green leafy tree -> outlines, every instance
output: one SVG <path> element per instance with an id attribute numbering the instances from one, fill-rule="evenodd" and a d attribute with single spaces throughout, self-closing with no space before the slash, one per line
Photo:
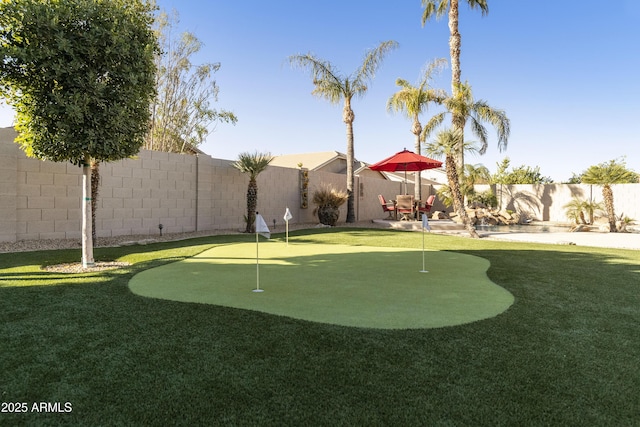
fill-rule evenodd
<path id="1" fill-rule="evenodd" d="M 510 122 L 504 111 L 491 107 L 483 100 L 474 100 L 470 85 L 466 82 L 458 85 L 452 95 L 443 99 L 442 104 L 447 110 L 432 117 L 423 129 L 423 140 L 426 140 L 435 129 L 442 124 L 447 114 L 452 115 L 454 121 L 459 121 L 458 125 L 453 126 L 453 130 L 464 129 L 465 124 L 469 122 L 473 135 L 478 138 L 480 143 L 479 154 L 484 154 L 488 147 L 488 132 L 483 123 L 489 123 L 495 128 L 498 139 L 498 146 L 501 151 L 506 149 L 510 132 Z M 464 147 L 460 146 L 456 155 L 458 169 L 463 173 L 464 157 Z M 464 138 L 464 130 L 459 131 Z"/>
<path id="2" fill-rule="evenodd" d="M 262 153 L 256 152 L 252 153 L 245 152 L 238 154 L 238 160 L 232 165 L 241 172 L 249 175 L 249 181 L 247 191 L 247 204 L 246 227 L 245 232 L 250 233 L 255 232 L 255 218 L 257 206 L 258 194 L 257 176 L 266 169 L 273 159 L 270 153 Z"/>
<path id="3" fill-rule="evenodd" d="M 434 140 L 427 145 L 426 152 L 435 157 L 445 157 L 445 168 L 451 197 L 455 211 L 461 219 L 471 237 L 475 238 L 479 238 L 475 228 L 471 222 L 464 205 L 460 184 L 460 179 L 458 175 L 456 161 L 456 154 L 463 150 L 463 145 L 462 134 L 459 130 L 447 129 L 439 132 Z"/>
<path id="4" fill-rule="evenodd" d="M 422 0 L 423 11 L 422 18 L 422 25 L 425 26 L 426 22 L 434 18 L 439 19 L 448 14 L 448 24 L 450 31 L 449 45 L 452 75 L 451 82 L 452 94 L 453 98 L 460 98 L 466 96 L 457 92 L 465 87 L 461 83 L 461 67 L 460 63 L 461 45 L 461 35 L 459 31 L 459 0 Z M 464 141 L 464 133 L 465 123 L 468 117 L 460 110 L 450 110 L 452 114 L 452 126 L 454 130 L 458 130 L 462 135 Z M 483 16 L 488 14 L 489 10 L 487 0 L 462 0 L 468 4 L 471 9 L 480 9 Z M 457 162 L 460 169 L 464 166 L 464 152 L 457 153 L 458 158 Z"/>
<path id="5" fill-rule="evenodd" d="M 136 155 L 143 143 L 149 120 L 150 102 L 154 95 L 154 54 L 158 51 L 157 39 L 152 29 L 154 5 L 144 0 L 14 0 L 0 2 L 0 93 L 16 111 L 16 129 L 19 134 L 16 140 L 29 156 L 58 162 L 67 161 L 83 167 L 82 263 L 85 268 L 94 264 L 91 216 L 91 195 L 90 162 L 111 161 Z"/>
<path id="6" fill-rule="evenodd" d="M 498 184 L 505 184 L 509 185 L 516 184 L 549 184 L 554 183 L 552 179 L 541 174 L 539 166 L 533 167 L 522 165 L 509 170 L 510 164 L 510 159 L 506 157 L 499 163 L 497 163 L 497 172 L 492 177 L 492 182 Z"/>
<path id="7" fill-rule="evenodd" d="M 152 114 L 150 127 L 145 139 L 144 149 L 180 153 L 187 152 L 203 143 L 209 132 L 212 124 L 217 122 L 236 123 L 237 119 L 234 113 L 226 110 L 217 110 L 211 107 L 211 103 L 217 101 L 219 89 L 213 75 L 220 69 L 221 63 L 209 63 L 194 65 L 191 59 L 202 49 L 202 42 L 192 33 L 184 32 L 176 39 L 173 31 L 178 19 L 176 12 L 170 17 L 164 12 L 158 15 L 156 28 L 161 50 L 154 58 L 157 70 L 156 79 L 157 96 L 151 107 Z"/>
<path id="8" fill-rule="evenodd" d="M 352 99 L 356 97 L 362 97 L 367 92 L 369 85 L 387 53 L 399 45 L 394 41 L 384 41 L 374 49 L 367 51 L 361 64 L 351 75 L 342 75 L 333 64 L 310 54 L 297 54 L 289 57 L 289 61 L 292 66 L 301 68 L 310 71 L 314 87 L 312 95 L 324 98 L 334 105 L 343 102 L 343 121 L 346 125 L 347 143 L 346 155 L 347 167 L 347 223 L 355 222 L 354 177 L 354 144 L 353 123 L 355 119 L 355 115 L 351 107 Z"/>
<path id="9" fill-rule="evenodd" d="M 610 160 L 610 161 L 589 167 L 581 176 L 582 183 L 589 184 L 593 184 L 602 186 L 602 194 L 611 232 L 617 232 L 613 192 L 611 185 L 615 184 L 634 183 L 638 183 L 638 174 L 627 168 L 624 160 Z"/>
<path id="10" fill-rule="evenodd" d="M 404 79 L 397 79 L 396 83 L 401 89 L 390 97 L 387 103 L 387 110 L 391 112 L 401 112 L 412 121 L 411 133 L 413 133 L 415 137 L 414 149 L 417 154 L 421 154 L 421 141 L 422 125 L 420 122 L 420 114 L 427 110 L 429 103 L 438 102 L 443 99 L 446 95 L 443 90 L 430 87 L 429 84 L 432 79 L 434 73 L 438 71 L 446 64 L 446 60 L 442 59 L 437 59 L 427 65 L 419 82 L 414 86 Z M 421 173 L 417 170 L 415 177 L 414 195 L 416 200 L 421 200 Z"/>

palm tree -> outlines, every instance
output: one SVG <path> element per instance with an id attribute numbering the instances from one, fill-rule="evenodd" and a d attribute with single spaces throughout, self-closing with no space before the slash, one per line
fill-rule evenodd
<path id="1" fill-rule="evenodd" d="M 632 183 L 638 183 L 638 174 L 626 168 L 625 161 L 610 160 L 609 162 L 605 162 L 598 165 L 590 166 L 582 175 L 582 182 L 588 184 L 601 185 L 605 208 L 609 221 L 610 231 L 614 232 L 618 231 L 616 225 L 616 220 L 614 208 L 614 199 L 611 184 Z"/>
<path id="2" fill-rule="evenodd" d="M 440 131 L 436 136 L 436 139 L 427 145 L 426 152 L 435 157 L 445 157 L 445 167 L 454 209 L 461 219 L 471 237 L 475 238 L 479 238 L 474 226 L 472 224 L 465 208 L 460 186 L 460 179 L 458 175 L 456 161 L 456 154 L 463 150 L 462 134 L 459 130 L 449 129 Z"/>
<path id="3" fill-rule="evenodd" d="M 241 172 L 249 175 L 249 182 L 247 190 L 247 206 L 246 227 L 245 232 L 250 233 L 255 231 L 254 224 L 257 204 L 258 188 L 256 179 L 259 174 L 264 171 L 273 159 L 270 153 L 260 153 L 256 152 L 252 153 L 245 152 L 238 154 L 238 160 L 232 165 Z"/>
<path id="4" fill-rule="evenodd" d="M 368 50 L 360 67 L 353 73 L 347 76 L 340 74 L 336 68 L 329 62 L 318 58 L 311 54 L 298 54 L 289 57 L 289 62 L 293 66 L 305 69 L 310 72 L 314 86 L 313 95 L 326 99 L 333 104 L 338 104 L 343 100 L 343 121 L 346 125 L 347 141 L 346 159 L 347 163 L 347 223 L 355 222 L 354 195 L 354 146 L 353 123 L 355 116 L 351 106 L 352 97 L 362 97 L 368 91 L 368 84 L 374 77 L 386 54 L 399 45 L 394 41 L 384 41 L 376 49 Z"/>
<path id="5" fill-rule="evenodd" d="M 411 133 L 415 134 L 415 152 L 421 155 L 421 140 L 422 126 L 419 119 L 420 114 L 427 109 L 430 102 L 439 102 L 447 96 L 443 90 L 429 87 L 429 83 L 432 79 L 432 75 L 446 64 L 446 59 L 437 59 L 428 64 L 420 81 L 416 86 L 411 85 L 408 81 L 398 78 L 395 84 L 402 88 L 390 97 L 387 103 L 387 110 L 390 112 L 401 112 L 412 121 Z M 415 181 L 414 192 L 416 200 L 421 200 L 421 174 L 419 170 L 415 174 Z"/>
<path id="6" fill-rule="evenodd" d="M 584 201 L 574 196 L 571 201 L 563 206 L 566 210 L 566 216 L 570 219 L 574 221 L 576 225 L 581 224 L 588 224 L 584 212 Z"/>
<path id="7" fill-rule="evenodd" d="M 422 0 L 422 5 L 424 9 L 422 17 L 422 25 L 424 26 L 426 22 L 434 17 L 438 19 L 445 15 L 448 11 L 448 23 L 450 31 L 450 36 L 449 43 L 452 74 L 451 84 L 453 97 L 456 93 L 461 83 L 461 68 L 460 63 L 461 41 L 461 36 L 458 28 L 459 14 L 459 0 Z M 462 134 L 462 138 L 464 141 L 464 135 L 465 117 L 457 112 L 452 112 L 452 126 L 454 130 L 459 130 Z M 479 8 L 483 16 L 488 14 L 489 10 L 487 0 L 465 0 L 471 9 Z M 460 169 L 464 162 L 462 158 L 457 161 Z M 456 154 L 461 157 L 464 153 L 460 152 Z"/>
<path id="8" fill-rule="evenodd" d="M 510 122 L 503 110 L 499 110 L 490 106 L 483 100 L 475 101 L 469 84 L 467 82 L 457 85 L 452 95 L 441 100 L 447 111 L 439 113 L 431 118 L 424 128 L 422 137 L 423 141 L 443 122 L 446 114 L 451 114 L 454 121 L 458 120 L 461 126 L 452 125 L 453 130 L 461 132 L 461 138 L 465 138 L 463 128 L 468 120 L 470 123 L 472 132 L 480 141 L 481 145 L 478 151 L 481 155 L 485 153 L 488 147 L 487 130 L 483 124 L 485 122 L 493 125 L 497 133 L 498 139 L 498 146 L 501 151 L 506 149 L 510 132 Z M 464 152 L 462 144 L 456 154 L 457 165 L 460 171 L 463 171 L 464 163 Z"/>

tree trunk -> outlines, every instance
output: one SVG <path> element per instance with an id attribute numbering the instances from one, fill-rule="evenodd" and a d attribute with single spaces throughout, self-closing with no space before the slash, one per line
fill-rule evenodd
<path id="1" fill-rule="evenodd" d="M 247 222 L 245 232 L 248 233 L 255 233 L 255 221 L 257 205 L 257 198 L 258 190 L 257 183 L 255 178 L 251 178 L 248 186 L 247 193 Z"/>
<path id="2" fill-rule="evenodd" d="M 448 179 L 455 210 L 461 218 L 464 225 L 472 238 L 479 238 L 475 228 L 471 222 L 465 208 L 463 198 L 460 189 L 459 179 L 456 168 L 455 160 L 451 155 L 447 155 L 445 160 L 446 164 L 447 177 Z"/>
<path id="3" fill-rule="evenodd" d="M 354 146 L 353 123 L 355 116 L 350 106 L 350 100 L 345 98 L 345 105 L 343 111 L 343 120 L 346 124 L 347 146 L 346 160 L 347 162 L 347 192 L 348 196 L 347 205 L 347 215 L 346 222 L 351 223 L 355 222 L 355 213 L 354 180 L 354 172 L 353 168 L 354 158 Z"/>
<path id="4" fill-rule="evenodd" d="M 610 232 L 617 232 L 616 219 L 614 209 L 614 203 L 613 192 L 609 184 L 604 184 L 602 190 L 603 197 L 606 211 L 607 212 L 610 229 Z"/>
<path id="5" fill-rule="evenodd" d="M 99 193 L 100 177 L 99 165 L 99 161 L 93 160 L 91 163 L 91 208 L 92 230 L 92 238 L 95 243 L 97 239 L 96 234 L 96 222 L 97 202 Z"/>
<path id="6" fill-rule="evenodd" d="M 91 179 L 90 158 L 86 155 L 83 165 L 83 180 L 82 227 L 82 267 L 85 268 L 94 266 L 92 233 L 91 210 Z"/>
<path id="7" fill-rule="evenodd" d="M 420 135 L 422 131 L 422 127 L 418 119 L 415 117 L 411 132 L 415 135 L 415 151 L 417 154 L 421 154 L 421 146 Z M 421 171 L 416 171 L 415 175 L 414 194 L 415 200 L 422 200 L 421 175 Z"/>
<path id="8" fill-rule="evenodd" d="M 458 29 L 459 19 L 459 0 L 450 0 L 449 19 L 450 38 L 449 43 L 452 74 L 451 84 L 452 88 L 452 96 L 455 97 L 458 91 L 458 86 L 461 80 L 461 67 L 460 63 L 461 41 L 461 36 Z M 454 131 L 459 130 L 462 136 L 461 138 L 464 142 L 464 135 L 465 117 L 461 116 L 458 112 L 452 110 L 452 128 Z M 456 160 L 458 171 L 464 172 L 464 145 L 461 144 L 456 154 Z"/>

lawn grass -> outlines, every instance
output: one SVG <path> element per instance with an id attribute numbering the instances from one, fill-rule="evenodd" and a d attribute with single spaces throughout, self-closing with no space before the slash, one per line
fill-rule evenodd
<path id="1" fill-rule="evenodd" d="M 52 274 L 40 270 L 41 265 L 78 261 L 78 250 L 0 254 L 0 402 L 71 402 L 72 413 L 0 414 L 0 425 L 309 425 L 638 425 L 640 421 L 640 337 L 640 251 L 529 244 L 427 235 L 427 246 L 432 249 L 456 251 L 485 258 L 492 264 L 486 275 L 515 296 L 515 303 L 503 315 L 460 326 L 431 329 L 384 330 L 335 326 L 234 308 L 150 299 L 134 295 L 127 287 L 128 280 L 138 271 L 183 259 L 220 244 L 251 241 L 252 235 L 207 237 L 188 241 L 96 250 L 96 260 L 123 260 L 134 264 L 126 270 L 77 275 Z M 295 242 L 421 248 L 421 233 L 356 229 L 306 230 L 290 233 Z"/>

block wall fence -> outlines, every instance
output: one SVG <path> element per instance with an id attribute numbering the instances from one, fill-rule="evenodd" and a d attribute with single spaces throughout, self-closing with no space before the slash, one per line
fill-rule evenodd
<path id="1" fill-rule="evenodd" d="M 159 234 L 159 224 L 163 225 L 163 233 L 226 230 L 245 230 L 247 177 L 232 166 L 233 161 L 213 158 L 207 155 L 194 156 L 142 150 L 135 158 L 100 164 L 101 185 L 99 190 L 96 229 L 97 236 L 142 235 L 154 236 Z M 28 158 L 14 141 L 16 135 L 12 128 L 0 129 L 0 241 L 11 242 L 22 240 L 51 239 L 76 239 L 81 237 L 82 169 L 69 163 L 58 163 Z M 346 188 L 345 175 L 316 171 L 308 171 L 308 208 L 301 207 L 301 170 L 271 166 L 258 176 L 258 210 L 269 224 L 276 232 L 284 230 L 283 213 L 288 206 L 293 216 L 291 223 L 317 224 L 311 201 L 312 191 L 327 182 L 342 190 Z M 506 186 L 493 189 L 501 199 L 503 208 L 518 211 L 538 220 L 566 222 L 563 206 L 575 195 L 583 198 L 591 196 L 597 201 L 602 200 L 599 186 L 553 184 L 534 186 Z M 355 214 L 358 221 L 385 218 L 378 200 L 378 193 L 390 199 L 403 192 L 403 184 L 364 174 L 356 178 Z M 640 220 L 640 184 L 614 185 L 616 212 Z M 423 195 L 434 194 L 437 188 L 427 185 L 423 187 Z M 341 209 L 339 223 L 346 220 L 346 203 Z M 445 207 L 437 202 L 435 208 L 442 211 Z M 408 185 L 408 193 L 413 194 L 413 186 Z"/>

